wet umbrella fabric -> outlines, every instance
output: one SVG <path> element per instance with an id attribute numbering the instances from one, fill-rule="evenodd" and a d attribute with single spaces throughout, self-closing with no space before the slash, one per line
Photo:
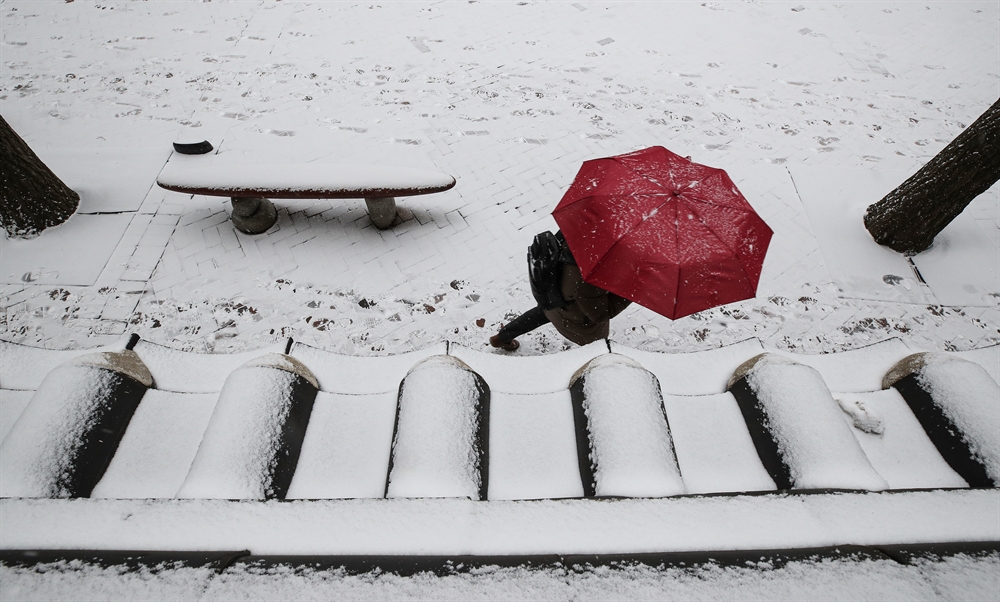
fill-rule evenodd
<path id="1" fill-rule="evenodd" d="M 662 147 L 652 147 L 628 154 L 586 161 L 553 213 L 585 280 L 673 319 L 754 296 L 772 232 L 738 190 L 725 171 L 692 162 Z"/>

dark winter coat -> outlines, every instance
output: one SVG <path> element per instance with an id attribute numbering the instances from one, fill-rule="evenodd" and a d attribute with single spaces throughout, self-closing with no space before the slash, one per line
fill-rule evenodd
<path id="1" fill-rule="evenodd" d="M 561 288 L 563 296 L 568 303 L 564 308 L 545 311 L 545 314 L 561 335 L 580 346 L 608 337 L 610 320 L 630 305 L 631 301 L 583 281 L 580 270 L 576 265 L 567 263 L 563 265 Z"/>

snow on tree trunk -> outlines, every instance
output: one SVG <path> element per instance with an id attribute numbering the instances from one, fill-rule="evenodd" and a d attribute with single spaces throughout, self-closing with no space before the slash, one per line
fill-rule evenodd
<path id="1" fill-rule="evenodd" d="M 33 238 L 46 228 L 60 224 L 67 220 L 78 208 L 80 197 L 60 180 L 38 157 L 11 127 L 0 116 L 0 187 L 2 194 L 0 201 L 0 223 L 9 237 Z"/>
<path id="2" fill-rule="evenodd" d="M 878 244 L 887 246 L 900 253 L 915 254 L 928 249 L 937 235 L 976 197 L 987 190 L 1000 179 L 1000 99 L 915 174 L 878 202 L 868 207 L 864 219 L 865 226 Z"/>

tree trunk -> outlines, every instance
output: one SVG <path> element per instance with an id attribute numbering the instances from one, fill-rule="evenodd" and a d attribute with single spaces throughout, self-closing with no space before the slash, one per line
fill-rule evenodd
<path id="1" fill-rule="evenodd" d="M 877 243 L 887 246 L 900 253 L 912 255 L 928 249 L 937 235 L 976 197 L 987 190 L 1000 179 L 1000 99 L 915 174 L 878 202 L 869 206 L 864 217 L 864 224 Z"/>
<path id="2" fill-rule="evenodd" d="M 0 187 L 2 194 L 0 201 L 0 224 L 6 231 L 8 237 L 34 238 L 46 228 L 60 224 L 68 219 L 79 206 L 79 195 L 64 184 L 37 156 L 9 125 L 0 116 Z"/>

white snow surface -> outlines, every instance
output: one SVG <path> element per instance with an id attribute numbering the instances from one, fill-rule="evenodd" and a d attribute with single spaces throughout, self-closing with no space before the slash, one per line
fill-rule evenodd
<path id="1" fill-rule="evenodd" d="M 290 355 L 303 363 L 316 376 L 321 391 L 358 395 L 398 392 L 399 384 L 409 370 L 421 360 L 434 355 L 441 355 L 447 353 L 447 344 L 442 342 L 417 351 L 386 356 L 367 357 L 337 354 L 307 345 L 297 343 L 293 344 Z"/>
<path id="2" fill-rule="evenodd" d="M 131 212 L 103 214 L 89 214 L 77 212 L 63 223 L 45 231 L 49 236 L 40 236 L 30 239 L 14 239 L 0 236 L 0 283 L 17 287 L 20 282 L 28 281 L 47 287 L 53 287 L 42 293 L 41 306 L 48 308 L 45 302 L 69 297 L 69 290 L 62 287 L 90 287 L 96 285 L 118 247 L 122 242 L 134 218 Z M 74 341 L 90 337 L 78 336 L 68 338 Z M 87 253 L 80 253 L 79 249 L 86 249 Z M 95 299 L 92 304 L 102 304 Z M 117 329 L 116 336 L 122 332 Z"/>
<path id="3" fill-rule="evenodd" d="M 86 432 L 92 427 L 96 412 L 113 400 L 113 386 L 122 377 L 106 369 L 67 363 L 53 370 L 48 374 L 0 445 L 0 497 L 66 497 L 71 493 L 64 488 L 61 479 L 71 469 Z"/>
<path id="4" fill-rule="evenodd" d="M 567 350 L 542 356 L 521 357 L 482 352 L 459 345 L 451 345 L 449 351 L 451 355 L 463 361 L 486 380 L 493 391 L 517 394 L 534 394 L 555 392 L 568 389 L 572 376 L 590 360 L 600 355 L 608 353 L 607 343 L 602 340 L 583 346 L 576 346 Z"/>
<path id="5" fill-rule="evenodd" d="M 77 211 L 84 214 L 139 211 L 151 184 L 163 167 L 172 150 L 169 146 L 155 148 L 134 149 L 116 148 L 91 148 L 87 149 L 43 148 L 38 151 L 39 158 L 68 186 L 80 195 L 80 205 Z"/>
<path id="6" fill-rule="evenodd" d="M 486 352 L 488 335 L 530 304 L 523 256 L 533 234 L 554 225 L 549 214 L 583 161 L 662 144 L 703 164 L 722 167 L 775 232 L 756 298 L 673 322 L 633 307 L 612 322 L 612 338 L 630 347 L 653 351 L 705 350 L 757 336 L 770 347 L 816 353 L 844 350 L 899 335 L 927 350 L 964 349 L 996 343 L 1000 307 L 949 307 L 850 297 L 830 276 L 810 221 L 788 173 L 800 167 L 882 177 L 882 188 L 861 188 L 849 199 L 833 196 L 833 211 L 874 200 L 934 155 L 996 100 L 997 5 L 990 1 L 951 3 L 810 2 L 802 7 L 763 3 L 579 3 L 449 3 L 433 8 L 414 2 L 381 5 L 213 2 L 178 10 L 171 2 L 58 3 L 6 0 L 3 20 L 6 85 L 0 93 L 5 118 L 41 157 L 94 155 L 95 159 L 64 175 L 107 173 L 100 196 L 130 193 L 114 203 L 126 213 L 82 213 L 32 241 L 1 241 L 0 336 L 57 349 L 107 343 L 129 328 L 156 343 L 197 351 L 241 351 L 291 338 L 352 356 L 401 353 L 449 340 Z M 169 193 L 148 177 L 150 158 L 170 152 L 170 142 L 210 140 L 216 155 L 171 158 L 169 163 L 390 164 L 454 174 L 459 182 L 451 191 L 401 202 L 401 222 L 388 232 L 375 231 L 357 203 L 298 201 L 278 204 L 279 223 L 262 238 L 233 232 L 226 200 Z M 975 200 L 966 211 L 994 248 L 999 242 L 996 191 Z M 521 354 L 546 354 L 570 348 L 548 326 L 522 338 Z M 494 23 L 509 36 L 485 39 L 469 23 Z M 689 25 L 664 37 L 664 23 Z M 905 286 L 877 281 L 890 295 Z M 955 284 L 986 289 L 982 278 L 959 283 Z M 95 158 L 115 155 L 111 169 Z M 328 40 L 343 40 L 332 56 Z M 914 282 L 912 273 L 891 274 Z"/>
<path id="7" fill-rule="evenodd" d="M 157 183 L 166 187 L 196 188 L 225 190 L 245 189 L 286 190 L 290 192 L 316 192 L 317 198 L 323 198 L 324 194 L 357 193 L 358 198 L 368 196 L 367 191 L 388 189 L 389 193 L 380 196 L 393 196 L 405 191 L 417 194 L 445 187 L 455 182 L 454 178 L 444 173 L 404 167 L 358 164 L 298 164 L 294 163 L 282 164 L 228 164 L 208 159 L 196 163 L 189 161 L 169 162 L 157 179 Z"/>
<path id="8" fill-rule="evenodd" d="M 352 395 L 320 391 L 315 401 L 294 475 L 285 499 L 380 498 L 384 497 L 396 412 L 397 393 L 393 391 L 363 395 Z"/>
<path id="9" fill-rule="evenodd" d="M 0 338 L 59 350 L 112 344 L 132 330 L 148 341 L 188 351 L 242 352 L 294 340 L 349 356 L 398 354 L 450 342 L 493 355 L 486 338 L 530 304 L 523 254 L 534 232 L 555 227 L 549 213 L 583 161 L 660 143 L 726 170 L 775 233 L 756 298 L 673 321 L 634 306 L 612 321 L 611 339 L 627 347 L 656 352 L 703 351 L 757 337 L 767 348 L 816 354 L 843 351 L 898 336 L 916 350 L 967 350 L 997 343 L 1000 309 L 995 302 L 948 306 L 928 295 L 904 262 L 875 275 L 865 296 L 831 276 L 841 240 L 822 252 L 803 202 L 812 194 L 792 185 L 796 167 L 844 169 L 845 181 L 866 181 L 849 200 L 833 196 L 830 209 L 844 214 L 895 185 L 938 152 L 997 98 L 997 2 L 459 3 L 141 2 L 47 2 L 4 0 L 0 6 L 4 74 L 0 88 L 2 115 L 38 153 L 115 154 L 124 162 L 113 171 L 77 166 L 108 175 L 99 193 L 134 212 L 78 215 L 32 241 L 0 241 Z M 682 539 L 709 534 L 708 546 L 998 539 L 996 493 L 987 491 L 894 496 L 727 499 L 724 507 L 744 509 L 735 519 L 716 521 L 719 499 L 700 507 L 676 498 L 605 507 L 577 502 L 545 502 L 512 508 L 556 508 L 526 525 L 498 520 L 492 533 L 467 528 L 484 505 L 394 500 L 357 504 L 386 526 L 359 534 L 357 515 L 330 519 L 330 506 L 301 504 L 234 505 L 207 501 L 144 502 L 0 500 L 2 547 L 143 547 L 166 542 L 178 549 L 228 544 L 302 554 L 305 546 L 383 542 L 383 550 L 474 549 L 480 542 L 505 542 L 496 549 L 572 551 L 564 537 L 591 537 L 589 549 L 665 549 L 651 534 Z M 376 232 L 357 203 L 298 201 L 278 204 L 279 221 L 270 233 L 256 238 L 233 231 L 226 200 L 167 193 L 146 177 L 144 198 L 129 196 L 151 156 L 174 142 L 204 139 L 231 163 L 344 162 L 389 163 L 448 172 L 460 180 L 452 191 L 400 202 L 400 224 Z M 872 583 L 858 563 L 831 572 L 806 566 L 785 573 L 709 572 L 695 575 L 699 588 L 712 576 L 706 599 L 800 597 L 972 599 L 963 571 L 930 577 L 921 569 L 887 564 L 888 582 Z M 678 458 L 690 491 L 710 491 L 724 482 L 762 488 L 732 414 L 735 401 L 716 388 L 717 396 L 666 398 Z M 642 598 L 645 576 L 567 573 L 552 576 L 552 598 Z M 3 567 L 0 591 L 85 594 L 92 572 L 34 578 Z M 268 576 L 245 574 L 227 581 L 210 576 L 168 598 L 253 596 Z M 202 354 L 174 375 L 213 394 L 242 359 L 226 369 L 209 368 L 227 357 Z M 988 282 L 975 263 L 958 266 L 940 261 L 955 299 L 981 298 Z M 889 408 L 865 396 L 886 424 L 879 440 L 854 432 L 881 472 L 876 446 L 910 445 Z M 996 186 L 965 210 L 995 249 L 1000 247 Z M 557 355 L 574 348 L 547 326 L 521 338 L 520 355 Z M 424 580 L 364 577 L 377 599 L 423 594 Z M 127 577 L 107 569 L 97 599 L 128 587 L 126 598 L 139 598 L 154 576 Z M 18 368 L 18 389 L 35 390 L 53 364 Z M 502 362 L 492 383 L 549 382 Z M 444 587 L 422 597 L 471 597 L 455 580 L 431 581 Z M 3 416 L 14 413 L 4 355 L 0 343 Z M 917 462 L 883 476 L 927 484 L 942 474 L 917 479 Z M 282 574 L 277 597 L 287 597 L 304 576 Z M 269 513 L 306 517 L 288 533 Z M 866 278 L 880 248 L 851 266 Z M 985 597 L 995 599 L 997 571 L 993 560 Z M 500 598 L 521 583 L 503 572 Z M 487 23 L 505 35 L 491 38 L 469 23 Z M 985 367 L 999 381 L 995 346 Z M 643 361 L 670 394 L 669 378 Z M 562 424 L 562 407 L 552 402 L 552 424 Z M 702 417 L 701 403 L 724 413 Z"/>
<path id="10" fill-rule="evenodd" d="M 760 461 L 736 400 L 730 392 L 711 395 L 694 396 L 664 395 L 664 403 L 669 421 L 676 455 L 687 492 L 693 494 L 731 492 L 773 491 L 777 487 Z"/>
<path id="11" fill-rule="evenodd" d="M 463 499 L 334 500 L 251 503 L 221 500 L 75 500 L 0 499 L 0 547 L 7 549 L 251 550 L 255 554 L 395 555 L 400 554 L 448 555 L 463 554 L 581 554 L 770 549 L 928 542 L 994 541 L 1000 538 L 1000 491 L 993 488 L 904 492 L 645 498 L 602 500 L 479 501 Z"/>
<path id="12" fill-rule="evenodd" d="M 141 339 L 133 349 L 150 371 L 158 389 L 170 391 L 193 393 L 216 393 L 220 391 L 230 374 L 239 367 L 254 359 L 264 355 L 283 352 L 285 347 L 284 343 L 272 345 L 256 350 L 227 354 L 217 354 L 195 353 L 158 345 Z"/>
<path id="13" fill-rule="evenodd" d="M 880 435 L 884 434 L 884 423 L 879 413 L 869 406 L 862 399 L 846 399 L 842 396 L 835 399 L 840 407 L 850 418 L 850 424 L 857 429 L 869 434 Z"/>
<path id="14" fill-rule="evenodd" d="M 771 350 L 793 361 L 810 366 L 817 370 L 831 391 L 838 392 L 859 392 L 880 390 L 883 376 L 899 361 L 913 352 L 898 338 L 893 338 L 866 346 L 834 353 L 818 354 L 793 353 Z"/>
<path id="15" fill-rule="evenodd" d="M 440 577 L 426 571 L 410 578 L 376 571 L 355 576 L 340 569 L 299 569 L 284 565 L 266 569 L 237 564 L 219 574 L 212 568 L 142 568 L 134 571 L 79 562 L 48 563 L 29 568 L 0 566 L 0 597 L 11 600 L 93 599 L 108 600 L 279 600 L 496 600 L 815 600 L 959 600 L 992 602 L 1000 585 L 1000 558 L 996 554 L 977 556 L 961 554 L 937 559 L 920 558 L 905 564 L 890 560 L 847 558 L 796 560 L 777 566 L 763 560 L 743 566 L 725 566 L 711 562 L 697 566 L 660 568 L 628 564 L 613 567 L 565 566 L 539 568 L 486 566 Z"/>
<path id="16" fill-rule="evenodd" d="M 35 392 L 34 390 L 20 390 L 0 389 L 0 441 L 1 443 L 31 399 Z"/>
<path id="17" fill-rule="evenodd" d="M 580 475 L 575 426 L 570 392 L 566 390 L 530 395 L 490 391 L 489 496 L 490 500 L 563 498 L 580 498 L 584 493 Z"/>
<path id="18" fill-rule="evenodd" d="M 847 296 L 875 300 L 890 300 L 968 307 L 995 307 L 1000 288 L 1000 268 L 996 261 L 998 249 L 967 212 L 961 213 L 937 236 L 931 248 L 909 259 L 875 242 L 864 226 L 863 217 L 868 206 L 893 190 L 909 176 L 909 172 L 884 169 L 860 172 L 854 170 L 823 168 L 795 165 L 789 169 L 830 273 Z M 983 195 L 984 199 L 997 194 L 998 186 Z M 920 282 L 910 262 L 915 265 L 926 284 Z"/>
<path id="19" fill-rule="evenodd" d="M 994 381 L 1000 382 L 1000 345 L 995 345 L 961 352 L 955 352 L 954 356 L 977 363 L 984 368 Z"/>
<path id="20" fill-rule="evenodd" d="M 895 388 L 863 393 L 837 393 L 837 399 L 842 405 L 862 403 L 870 416 L 876 416 L 880 419 L 881 433 L 869 432 L 856 426 L 853 416 L 844 413 L 845 421 L 851 426 L 858 441 L 872 466 L 886 481 L 891 489 L 922 488 L 961 488 L 969 485 L 947 464 L 927 435 L 905 401 Z"/>
<path id="21" fill-rule="evenodd" d="M 400 393 L 396 433 L 392 449 L 393 456 L 386 497 L 464 497 L 478 500 L 480 483 L 479 462 L 475 441 L 478 424 L 478 392 L 474 374 L 460 361 L 448 356 L 435 356 L 425 360 L 413 368 L 405 378 Z"/>
<path id="22" fill-rule="evenodd" d="M 589 364 L 583 376 L 584 410 L 587 417 L 591 462 L 594 469 L 595 493 L 599 496 L 663 497 L 685 493 L 685 489 L 674 453 L 670 429 L 665 418 L 662 398 L 656 378 L 632 360 L 617 354 L 601 355 Z"/>
<path id="23" fill-rule="evenodd" d="M 976 306 L 995 307 L 1000 293 L 1000 262 L 996 261 L 998 250 L 970 213 L 962 211 L 940 234 L 936 235 L 932 247 L 910 258 L 929 285 L 938 303 L 951 306 Z M 993 197 L 993 203 L 1000 195 L 1000 187 L 994 185 L 983 197 Z"/>
<path id="24" fill-rule="evenodd" d="M 103 477 L 97 484 L 91 494 L 92 498 L 172 498 L 177 494 L 189 471 L 210 420 L 218 398 L 217 393 L 180 393 L 151 389 L 146 392 L 134 414 L 114 456 Z"/>
<path id="25" fill-rule="evenodd" d="M 125 345 L 124 339 L 119 344 L 82 349 L 54 350 L 13 343 L 8 341 L 0 340 L 0 389 L 21 390 L 36 390 L 53 367 L 76 357 L 94 352 L 115 351 L 123 349 Z"/>
<path id="26" fill-rule="evenodd" d="M 737 367 L 745 361 L 765 351 L 758 339 L 748 339 L 743 341 L 715 349 L 689 352 L 658 353 L 634 349 L 622 344 L 612 341 L 611 346 L 612 352 L 633 358 L 656 376 L 664 394 L 681 395 L 705 395 L 725 392 L 728 381 Z"/>
<path id="27" fill-rule="evenodd" d="M 1000 387 L 980 365 L 943 354 L 934 353 L 923 356 L 924 364 L 916 376 L 922 387 L 930 393 L 933 400 L 960 431 L 974 457 L 982 463 L 994 484 L 1000 484 Z"/>
<path id="28" fill-rule="evenodd" d="M 234 370 L 226 380 L 188 474 L 176 495 L 182 498 L 263 499 L 269 495 L 273 467 L 280 445 L 282 428 L 291 410 L 291 390 L 300 377 L 295 373 L 276 368 L 255 366 Z"/>
<path id="29" fill-rule="evenodd" d="M 843 413 L 818 372 L 812 368 L 769 353 L 761 358 L 746 375 L 747 381 L 763 409 L 768 428 L 778 445 L 778 449 L 790 471 L 794 489 L 834 488 L 880 490 L 888 488 L 886 481 L 875 472 L 849 427 L 844 421 Z"/>

